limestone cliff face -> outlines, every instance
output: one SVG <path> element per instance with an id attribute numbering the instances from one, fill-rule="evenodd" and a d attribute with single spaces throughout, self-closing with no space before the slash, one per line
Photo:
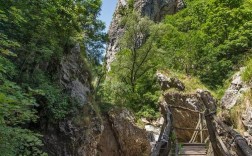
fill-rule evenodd
<path id="1" fill-rule="evenodd" d="M 91 94 L 90 75 L 80 55 L 80 46 L 76 45 L 72 50 L 65 55 L 61 61 L 59 71 L 60 75 L 59 79 L 61 84 L 65 90 L 72 98 L 75 102 L 76 108 L 80 108 L 74 115 L 66 117 L 64 120 L 57 123 L 53 123 L 44 121 L 41 125 L 41 129 L 43 130 L 45 150 L 49 155 L 62 156 L 91 156 L 96 155 L 97 151 L 97 145 L 103 128 L 101 120 L 99 116 L 93 107 L 90 98 Z"/>
<path id="2" fill-rule="evenodd" d="M 251 88 L 252 90 L 252 85 L 243 81 L 242 78 L 242 72 L 246 69 L 243 67 L 237 72 L 233 75 L 231 82 L 229 86 L 221 100 L 222 110 L 222 114 L 221 114 L 223 118 L 226 122 L 227 123 L 231 125 L 235 125 L 235 129 L 236 127 L 240 133 L 244 135 L 244 136 L 247 140 L 250 146 L 252 146 L 252 93 Z"/>
<path id="3" fill-rule="evenodd" d="M 147 156 L 151 154 L 151 147 L 150 143 L 148 139 L 148 134 L 145 130 L 138 127 L 135 123 L 135 119 L 133 113 L 132 114 L 129 110 L 122 108 L 115 108 L 108 112 L 106 118 L 105 116 L 104 122 L 105 128 L 101 138 L 101 140 L 98 146 L 99 152 L 98 156 Z"/>
<path id="4" fill-rule="evenodd" d="M 121 156 L 150 155 L 151 151 L 151 147 L 147 132 L 136 125 L 134 115 L 126 109 L 115 109 L 108 111 L 102 120 L 101 114 L 98 114 L 92 102 L 92 88 L 90 84 L 90 74 L 80 55 L 80 46 L 76 45 L 71 51 L 62 58 L 59 69 L 59 77 L 60 83 L 68 94 L 72 97 L 78 110 L 73 114 L 72 114 L 61 121 L 50 122 L 45 119 L 41 119 L 40 124 L 43 136 L 44 150 L 51 156 L 96 156 L 94 155 L 103 156 Z"/>
<path id="5" fill-rule="evenodd" d="M 222 107 L 226 109 L 230 109 L 236 105 L 244 92 L 246 92 L 250 88 L 248 84 L 244 83 L 242 80 L 241 74 L 244 69 L 245 68 L 241 68 L 241 70 L 233 75 L 231 84 L 230 85 L 228 89 L 226 90 L 224 95 L 221 100 Z"/>
<path id="6" fill-rule="evenodd" d="M 146 16 L 147 16 L 152 20 L 158 22 L 162 20 L 166 14 L 173 14 L 185 7 L 183 0 L 135 0 L 134 3 L 134 10 L 138 11 L 141 15 Z M 106 64 L 107 70 L 110 70 L 110 66 L 111 62 L 115 59 L 115 55 L 118 50 L 118 43 L 121 36 L 123 35 L 124 29 L 120 24 L 120 20 L 122 19 L 122 15 L 120 14 L 120 10 L 128 7 L 128 0 L 118 0 L 117 6 L 108 32 L 109 37 L 109 41 L 107 46 L 106 55 Z"/>

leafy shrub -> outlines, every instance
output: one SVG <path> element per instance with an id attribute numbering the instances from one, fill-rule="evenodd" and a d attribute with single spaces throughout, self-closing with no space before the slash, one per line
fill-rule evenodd
<path id="1" fill-rule="evenodd" d="M 250 81 L 251 83 L 252 77 L 252 59 L 250 59 L 247 64 L 245 69 L 242 74 L 242 78 L 244 81 L 249 83 Z"/>

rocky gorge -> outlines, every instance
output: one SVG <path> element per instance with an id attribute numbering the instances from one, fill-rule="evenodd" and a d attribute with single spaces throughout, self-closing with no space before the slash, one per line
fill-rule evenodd
<path id="1" fill-rule="evenodd" d="M 77 44 L 71 51 L 70 54 L 62 59 L 61 66 L 60 82 L 64 88 L 68 91 L 72 98 L 76 100 L 79 105 L 81 111 L 76 116 L 72 117 L 53 125 L 49 124 L 41 127 L 44 131 L 45 150 L 51 155 L 62 155 L 66 156 L 81 155 L 92 156 L 96 155 L 103 156 L 131 156 L 140 155 L 144 156 L 151 155 L 162 132 L 166 121 L 167 112 L 166 108 L 169 107 L 171 111 L 174 131 L 176 138 L 179 142 L 190 142 L 195 131 L 186 130 L 182 128 L 193 129 L 197 128 L 199 118 L 204 118 L 197 112 L 203 112 L 205 108 L 202 100 L 198 95 L 196 90 L 188 92 L 187 87 L 179 78 L 167 75 L 161 72 L 157 72 L 156 78 L 160 85 L 160 90 L 162 90 L 162 95 L 160 96 L 159 105 L 161 116 L 157 121 L 150 121 L 144 118 L 140 119 L 143 125 L 139 126 L 133 113 L 129 110 L 125 108 L 114 108 L 107 112 L 101 113 L 95 109 L 92 99 L 92 88 L 90 82 L 90 76 L 84 64 L 79 60 L 80 54 L 80 48 Z M 155 22 L 159 22 L 163 19 L 165 15 L 174 14 L 186 6 L 182 0 L 167 0 L 163 1 L 159 0 L 136 0 L 130 8 L 138 12 L 143 16 L 146 16 Z M 107 47 L 105 63 L 107 71 L 110 71 L 111 64 L 115 59 L 116 54 L 119 50 L 119 41 L 124 33 L 124 28 L 120 23 L 123 15 L 122 10 L 128 7 L 130 2 L 126 0 L 118 0 L 117 6 L 113 18 L 108 34 L 109 40 Z M 238 72 L 234 77 L 231 85 L 222 99 L 222 106 L 226 109 L 231 109 L 237 102 L 242 93 L 249 89 L 248 85 L 243 83 Z M 250 132 L 251 124 L 250 126 L 251 115 L 250 104 L 248 100 L 246 102 L 246 108 L 243 112 L 241 124 L 245 126 L 248 132 L 244 133 L 248 139 L 251 137 Z M 204 132 L 203 135 L 204 141 L 208 139 L 208 133 Z M 202 139 L 196 137 L 193 141 L 202 141 Z"/>
<path id="2" fill-rule="evenodd" d="M 6 0 L 0 0 L 0 47 L 0 155 L 7 156 L 19 155 L 24 156 L 36 155 L 47 156 L 169 156 L 175 155 L 242 156 L 252 156 L 252 150 L 252 49 L 252 4 L 251 0 L 118 0 L 108 32 L 104 32 L 105 24 L 99 17 L 103 10 L 102 3 L 111 3 L 101 0 L 69 0 L 47 1 L 25 0 L 20 1 Z"/>
<path id="3" fill-rule="evenodd" d="M 82 63 L 80 45 L 77 44 L 62 58 L 59 71 L 60 71 L 59 77 L 60 83 L 66 91 L 76 102 L 76 104 L 79 109 L 75 115 L 57 123 L 51 123 L 42 118 L 41 117 L 40 124 L 44 137 L 45 151 L 50 155 L 61 155 L 68 156 L 81 155 L 92 156 L 96 155 L 105 156 L 112 155 L 116 156 L 121 155 L 150 155 L 151 151 L 159 134 L 159 130 L 155 131 L 156 140 L 152 131 L 147 132 L 144 128 L 137 127 L 134 115 L 129 110 L 125 109 L 115 109 L 108 112 L 105 115 L 99 114 L 93 103 L 92 98 L 93 90 L 91 86 L 91 76 L 87 66 L 83 61 Z M 143 16 L 147 16 L 151 19 L 158 22 L 167 14 L 174 14 L 185 6 L 183 1 L 177 0 L 158 1 L 148 0 L 140 0 L 134 2 L 134 6 L 133 9 L 141 13 Z M 106 56 L 106 64 L 108 71 L 111 62 L 114 60 L 115 55 L 118 50 L 118 40 L 122 35 L 125 29 L 119 25 L 122 16 L 119 11 L 128 6 L 128 0 L 119 0 L 117 5 L 109 31 L 109 37 L 110 41 L 108 42 Z M 150 142 L 152 142 L 152 148 L 150 143 Z"/>

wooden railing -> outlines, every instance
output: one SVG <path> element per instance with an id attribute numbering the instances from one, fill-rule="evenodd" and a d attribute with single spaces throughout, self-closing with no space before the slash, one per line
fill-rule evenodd
<path id="1" fill-rule="evenodd" d="M 216 102 L 208 91 L 198 91 L 198 95 L 204 103 L 205 107 L 205 111 L 201 112 L 187 108 L 179 106 L 172 106 L 162 105 L 163 114 L 165 114 L 165 121 L 162 127 L 160 135 L 151 155 L 152 156 L 167 156 L 169 153 L 172 147 L 171 134 L 174 129 L 190 130 L 194 131 L 191 139 L 188 143 L 194 143 L 198 134 L 200 135 L 200 142 L 205 143 L 203 136 L 203 131 L 208 131 L 209 137 L 213 150 L 215 156 L 231 156 L 230 152 L 223 141 L 220 135 L 218 134 L 217 127 L 220 128 L 230 136 L 233 140 L 236 146 L 236 153 L 240 156 L 252 156 L 252 151 L 251 147 L 247 144 L 246 140 L 237 132 L 222 122 L 216 115 Z M 186 111 L 190 111 L 199 114 L 199 119 L 196 128 L 189 128 L 177 127 L 173 126 L 172 121 L 172 116 L 171 109 L 181 109 Z M 175 155 L 178 155 L 178 143 L 176 139 L 175 144 Z M 203 120 L 205 120 L 206 125 L 205 126 Z"/>
<path id="2" fill-rule="evenodd" d="M 170 137 L 172 130 L 172 115 L 170 110 L 168 106 L 163 106 L 165 107 L 161 109 L 164 111 L 165 111 L 165 120 L 163 125 L 161 131 L 159 138 L 155 146 L 151 155 L 152 156 L 167 156 L 169 154 L 171 147 L 171 142 Z"/>
<path id="3" fill-rule="evenodd" d="M 217 156 L 221 155 L 226 156 L 231 156 L 230 152 L 229 151 L 219 135 L 217 129 L 217 125 L 219 129 L 220 128 L 229 135 L 229 137 L 233 138 L 234 143 L 235 141 L 236 149 L 236 153 L 240 156 L 252 156 L 252 150 L 250 146 L 248 145 L 246 140 L 237 132 L 231 128 L 229 127 L 219 119 L 216 115 L 216 102 L 212 97 L 209 92 L 205 91 L 199 91 L 198 93 L 200 98 L 201 98 L 206 108 L 204 115 L 206 120 L 209 137 L 215 155 Z"/>

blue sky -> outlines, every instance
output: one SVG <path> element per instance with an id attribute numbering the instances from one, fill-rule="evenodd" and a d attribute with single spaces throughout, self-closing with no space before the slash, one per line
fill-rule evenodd
<path id="1" fill-rule="evenodd" d="M 116 6 L 117 0 L 102 0 L 103 4 L 102 5 L 102 10 L 101 10 L 99 19 L 100 19 L 105 22 L 106 26 L 105 32 L 107 32 L 108 29 L 111 21 L 112 19 L 113 14 Z"/>

